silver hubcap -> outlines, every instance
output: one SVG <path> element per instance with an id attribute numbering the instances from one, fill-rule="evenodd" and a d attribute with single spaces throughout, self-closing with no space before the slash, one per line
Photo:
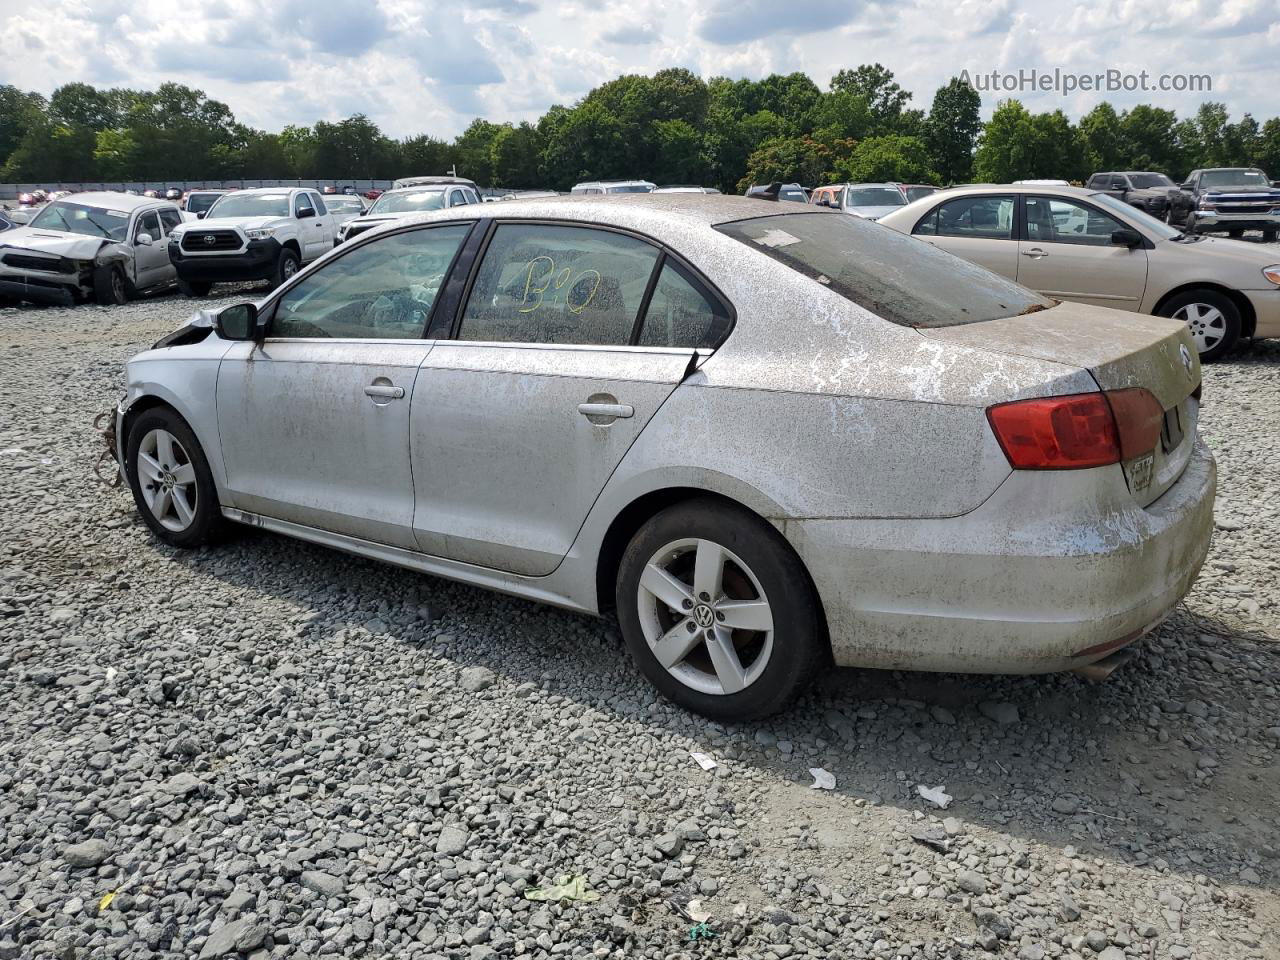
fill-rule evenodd
<path id="1" fill-rule="evenodd" d="M 737 693 L 754 683 L 767 667 L 773 648 L 774 624 L 770 604 L 758 579 L 740 558 L 711 540 L 689 539 L 670 543 L 656 552 L 645 566 L 637 591 L 639 618 L 649 648 L 664 669 L 686 686 L 703 693 L 720 695 Z"/>
<path id="2" fill-rule="evenodd" d="M 1190 330 L 1199 353 L 1203 354 L 1221 342 L 1226 332 L 1226 318 L 1219 309 L 1209 304 L 1199 303 L 1191 303 L 1176 311 L 1173 318 L 1184 321 Z"/>
<path id="3" fill-rule="evenodd" d="M 194 468 L 186 451 L 176 437 L 164 429 L 154 429 L 145 435 L 138 449 L 138 478 L 144 501 L 155 519 L 166 528 L 175 532 L 183 532 L 193 522 L 197 505 L 197 488 Z"/>

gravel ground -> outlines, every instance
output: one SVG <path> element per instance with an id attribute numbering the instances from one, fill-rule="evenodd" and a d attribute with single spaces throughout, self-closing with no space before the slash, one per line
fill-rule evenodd
<path id="1" fill-rule="evenodd" d="M 1095 687 L 1074 676 L 1007 678 L 839 671 L 789 713 L 762 726 L 717 726 L 658 702 L 627 660 L 615 626 L 250 531 L 221 548 L 183 554 L 157 544 L 137 519 L 126 491 L 101 486 L 89 471 L 99 448 L 89 420 L 118 399 L 124 359 L 182 321 L 193 306 L 171 296 L 118 308 L 0 309 L 0 705 L 0 958 L 385 956 L 466 960 L 513 957 L 943 957 L 1280 958 L 1280 838 L 1277 834 L 1280 672 L 1276 542 L 1280 540 L 1280 343 L 1257 344 L 1206 370 L 1204 429 L 1221 467 L 1218 534 L 1205 573 L 1184 605 L 1109 682 Z M 537 902 L 524 895 L 562 875 L 582 875 L 598 901 Z M 918 796 L 917 786 L 944 786 L 954 801 L 944 812 Z M 811 766 L 834 773 L 835 790 L 811 790 Z M 708 753 L 719 765 L 704 772 L 689 751 Z M 699 931 L 669 904 L 711 921 Z"/>

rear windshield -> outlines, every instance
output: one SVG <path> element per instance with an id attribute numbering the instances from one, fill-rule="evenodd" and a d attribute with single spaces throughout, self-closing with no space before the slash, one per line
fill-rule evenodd
<path id="1" fill-rule="evenodd" d="M 1054 302 L 989 271 L 885 226 L 832 211 L 777 215 L 720 224 L 715 228 L 809 277 L 886 320 L 903 326 L 937 328 L 1015 316 L 1054 306 Z"/>

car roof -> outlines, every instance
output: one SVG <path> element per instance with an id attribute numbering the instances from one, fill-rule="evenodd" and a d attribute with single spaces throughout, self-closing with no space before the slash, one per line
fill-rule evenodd
<path id="1" fill-rule="evenodd" d="M 145 207 L 170 207 L 177 209 L 173 203 L 159 198 L 105 191 L 76 193 L 58 199 L 60 201 L 118 210 L 131 213 L 136 210 Z"/>
<path id="2" fill-rule="evenodd" d="M 1080 197 L 1097 196 L 1101 191 L 1094 189 L 1047 184 L 988 184 L 948 188 L 939 192 L 942 194 L 955 195 L 995 193 L 1040 194 Z M 933 194 L 927 199 L 935 201 L 939 198 L 939 194 Z"/>
<path id="3" fill-rule="evenodd" d="M 561 219 L 620 226 L 642 230 L 648 225 L 712 226 L 733 221 L 779 215 L 842 215 L 837 212 L 815 207 L 724 194 L 652 193 L 564 195 L 554 197 L 518 199 L 498 204 L 471 204 L 439 211 L 415 213 L 396 222 L 400 224 L 421 222 L 495 218 Z"/>
<path id="4" fill-rule="evenodd" d="M 280 187 L 271 187 L 249 188 L 230 190 L 225 192 L 240 194 L 255 194 L 262 195 L 287 193 L 301 190 L 319 193 L 316 188 L 306 187 L 292 187 L 282 186 Z"/>

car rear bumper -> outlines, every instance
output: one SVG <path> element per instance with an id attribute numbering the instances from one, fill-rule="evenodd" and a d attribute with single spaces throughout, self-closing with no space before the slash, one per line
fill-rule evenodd
<path id="1" fill-rule="evenodd" d="M 1100 660 L 1159 624 L 1190 589 L 1209 551 L 1217 469 L 1208 448 L 1198 441 L 1179 481 L 1145 509 L 1131 498 L 1119 466 L 1086 471 L 1017 471 L 978 509 L 961 517 L 932 520 L 788 520 L 781 526 L 812 574 L 826 613 L 836 663 L 849 666 L 984 673 L 1037 673 L 1073 669 Z"/>
<path id="2" fill-rule="evenodd" d="M 1267 290 L 1250 290 L 1242 291 L 1252 305 L 1256 321 L 1254 336 L 1260 338 L 1280 338 L 1280 287 Z M 1276 258 L 1280 262 L 1280 254 Z"/>
<path id="3" fill-rule="evenodd" d="M 244 251 L 221 254 L 187 254 L 175 243 L 169 243 L 169 255 L 180 279 L 187 281 L 204 282 L 265 280 L 274 277 L 282 245 L 275 239 L 249 241 Z"/>

